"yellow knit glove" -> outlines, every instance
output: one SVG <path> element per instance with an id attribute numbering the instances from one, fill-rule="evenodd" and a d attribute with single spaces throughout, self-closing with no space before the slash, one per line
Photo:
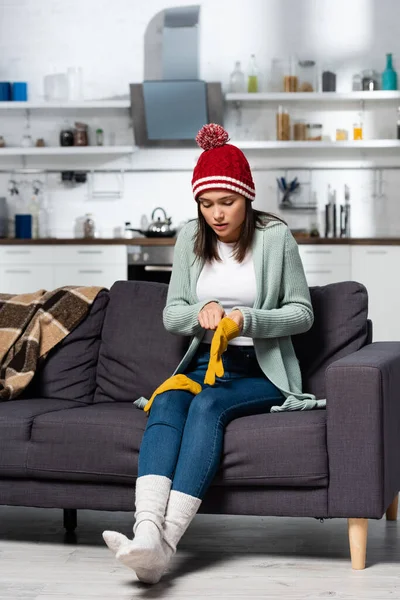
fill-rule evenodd
<path id="1" fill-rule="evenodd" d="M 202 386 L 198 383 L 192 380 L 183 374 L 178 374 L 169 378 L 162 383 L 154 392 L 149 400 L 145 406 L 143 410 L 147 412 L 149 411 L 154 400 L 157 395 L 163 392 L 170 390 L 181 390 L 188 391 L 196 395 L 202 391 Z"/>
<path id="2" fill-rule="evenodd" d="M 224 369 L 221 356 L 226 350 L 228 346 L 228 342 L 238 336 L 240 332 L 240 329 L 236 322 L 228 317 L 224 317 L 220 322 L 215 332 L 211 343 L 209 364 L 204 381 L 205 384 L 214 385 L 215 383 L 216 376 L 221 377 L 224 375 Z"/>

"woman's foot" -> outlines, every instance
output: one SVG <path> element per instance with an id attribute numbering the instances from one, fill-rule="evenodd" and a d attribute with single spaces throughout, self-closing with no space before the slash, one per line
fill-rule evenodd
<path id="1" fill-rule="evenodd" d="M 172 555 L 172 551 L 169 547 L 163 540 L 161 532 L 155 524 L 151 521 L 143 521 L 137 526 L 135 536 L 133 540 L 129 540 L 126 536 L 117 532 L 107 531 L 103 532 L 103 538 L 110 549 L 116 554 L 116 558 L 126 566 L 135 571 L 139 580 L 146 583 L 157 583 L 162 576 Z"/>
<path id="2" fill-rule="evenodd" d="M 122 545 L 130 541 L 126 536 L 118 532 L 107 530 L 103 532 L 102 536 L 105 542 L 111 551 L 116 554 Z"/>

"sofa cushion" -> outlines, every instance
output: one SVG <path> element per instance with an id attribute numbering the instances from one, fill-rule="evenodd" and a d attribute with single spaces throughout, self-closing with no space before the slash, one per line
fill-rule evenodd
<path id="1" fill-rule="evenodd" d="M 368 297 L 366 288 L 360 283 L 350 281 L 309 288 L 314 312 L 314 323 L 310 331 L 292 337 L 293 345 L 301 367 L 303 382 L 303 390 L 314 394 L 319 398 L 325 398 L 325 370 L 330 363 L 358 350 L 368 343 L 368 326 L 367 322 L 368 304 Z"/>
<path id="2" fill-rule="evenodd" d="M 71 401 L 62 401 L 54 399 L 43 399 L 33 398 L 26 400 L 14 400 L 0 403 L 0 475 L 14 477 L 26 477 L 26 460 L 33 421 L 35 416 L 56 411 L 70 408 L 78 404 Z"/>
<path id="3" fill-rule="evenodd" d="M 132 484 L 137 476 L 137 467 L 138 453 L 147 418 L 144 412 L 138 411 L 132 403 L 120 402 L 107 402 L 76 407 L 56 413 L 43 414 L 34 421 L 27 461 L 28 471 L 34 478 L 49 479 L 63 479 L 92 482 L 124 482 Z"/>
<path id="4" fill-rule="evenodd" d="M 34 479 L 52 479 L 78 481 L 133 484 L 137 474 L 139 449 L 147 419 L 146 415 L 127 402 L 104 402 L 40 415 L 34 419 L 27 461 L 28 472 Z M 215 480 L 214 485 L 322 487 L 327 485 L 328 470 L 327 465 L 325 411 L 304 411 L 295 413 L 265 414 L 236 419 L 227 426 L 221 468 Z"/>
<path id="5" fill-rule="evenodd" d="M 94 401 L 126 401 L 131 402 L 141 396 L 150 397 L 153 392 L 175 369 L 188 346 L 189 337 L 172 335 L 164 328 L 162 314 L 166 301 L 168 288 L 167 284 L 135 281 L 114 283 L 110 291 L 110 298 L 103 327 L 97 374 L 97 388 Z"/>
<path id="6" fill-rule="evenodd" d="M 94 301 L 85 319 L 59 344 L 50 352 L 39 368 L 31 384 L 24 393 L 23 397 L 39 396 L 45 398 L 57 398 L 65 400 L 72 400 L 84 403 L 92 402 L 96 385 L 96 372 L 101 336 L 101 332 L 108 301 L 108 291 L 104 290 L 100 292 Z"/>

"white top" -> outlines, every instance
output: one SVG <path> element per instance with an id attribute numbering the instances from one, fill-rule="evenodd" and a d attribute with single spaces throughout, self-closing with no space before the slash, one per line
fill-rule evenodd
<path id="1" fill-rule="evenodd" d="M 253 307 L 256 295 L 256 280 L 253 257 L 251 249 L 247 251 L 245 259 L 242 263 L 238 263 L 231 254 L 236 243 L 225 243 L 218 241 L 218 252 L 222 262 L 214 260 L 210 263 L 206 262 L 198 279 L 196 291 L 199 301 L 203 301 L 212 298 L 218 298 L 224 309 L 227 315 L 234 306 L 242 306 Z M 252 337 L 238 336 L 229 342 L 230 345 L 253 345 Z M 215 330 L 207 330 L 201 342 L 211 343 Z"/>

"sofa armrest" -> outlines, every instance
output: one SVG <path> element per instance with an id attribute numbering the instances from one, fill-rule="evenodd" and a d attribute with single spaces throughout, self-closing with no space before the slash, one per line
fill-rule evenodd
<path id="1" fill-rule="evenodd" d="M 327 405 L 327 445 L 329 468 L 328 515 L 334 517 L 351 517 L 380 518 L 400 488 L 400 342 L 378 342 L 370 344 L 355 352 L 330 364 L 325 373 Z"/>

